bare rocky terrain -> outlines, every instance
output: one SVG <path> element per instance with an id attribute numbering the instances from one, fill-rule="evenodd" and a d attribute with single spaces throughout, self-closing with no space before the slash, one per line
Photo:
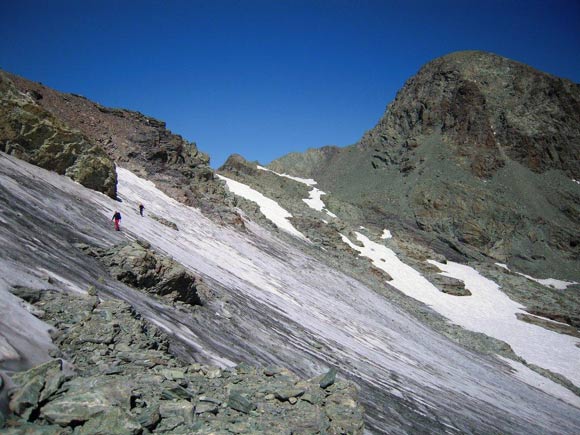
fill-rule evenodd
<path id="1" fill-rule="evenodd" d="M 498 56 L 479 52 L 460 52 L 434 60 L 407 82 L 376 127 L 350 148 L 327 147 L 284 157 L 263 168 L 234 154 L 217 172 L 209 168 L 209 157 L 193 144 L 167 130 L 163 122 L 131 110 L 107 108 L 78 95 L 59 92 L 7 73 L 0 73 L 0 253 L 0 428 L 7 433 L 295 433 L 299 434 L 380 433 L 576 433 L 580 427 L 580 390 L 573 360 L 559 361 L 555 355 L 577 355 L 580 303 L 580 285 L 569 282 L 563 291 L 524 276 L 578 281 L 579 186 L 578 86 Z M 508 317 L 563 347 L 546 351 L 539 342 L 525 358 L 505 340 L 453 323 L 434 307 L 400 291 L 400 269 L 389 272 L 362 254 L 365 238 L 377 248 L 388 247 L 404 268 L 414 268 L 442 297 L 470 303 L 482 296 L 466 281 L 446 275 L 433 263 L 468 265 L 501 288 L 502 296 L 475 314 L 493 318 L 505 297 L 520 304 Z M 290 212 L 288 220 L 303 237 L 296 237 L 277 226 L 255 201 L 233 194 L 217 174 L 245 184 Z M 311 177 L 324 192 L 322 210 L 312 206 L 313 185 L 303 180 Z M 121 232 L 112 231 L 110 219 L 114 210 L 122 212 Z M 144 216 L 136 210 L 144 202 Z"/>

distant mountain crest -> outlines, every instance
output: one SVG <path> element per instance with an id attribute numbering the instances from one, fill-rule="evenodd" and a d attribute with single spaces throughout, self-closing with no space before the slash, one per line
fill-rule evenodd
<path id="1" fill-rule="evenodd" d="M 509 159 L 516 161 L 536 172 L 543 172 L 550 169 L 562 169 L 574 178 L 580 176 L 580 87 L 575 83 L 544 73 L 524 64 L 496 55 L 479 51 L 464 51 L 447 55 L 426 64 L 399 92 L 375 128 L 367 132 L 360 145 L 375 149 L 376 155 L 372 162 L 376 165 L 396 159 L 397 152 L 403 154 L 417 146 L 419 137 L 439 133 L 455 148 L 461 163 L 468 164 L 477 176 L 489 177 Z"/>
<path id="2" fill-rule="evenodd" d="M 434 234 L 451 244 L 465 244 L 503 262 L 513 262 L 521 269 L 544 275 L 556 267 L 561 276 L 578 277 L 577 266 L 580 256 L 580 192 L 574 180 L 580 179 L 580 86 L 568 80 L 555 77 L 518 62 L 496 55 L 479 51 L 465 51 L 450 54 L 429 62 L 407 81 L 376 126 L 365 134 L 357 144 L 344 148 L 311 149 L 304 153 L 293 153 L 272 162 L 268 167 L 276 171 L 316 179 L 324 191 L 331 192 L 336 199 L 357 206 L 369 224 L 378 224 L 394 217 L 403 223 Z"/>

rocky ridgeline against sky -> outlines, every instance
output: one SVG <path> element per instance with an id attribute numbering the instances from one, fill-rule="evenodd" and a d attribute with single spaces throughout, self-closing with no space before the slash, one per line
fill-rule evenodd
<path id="1" fill-rule="evenodd" d="M 561 278 L 579 280 L 580 242 L 580 193 L 576 182 L 580 177 L 580 87 L 576 84 L 536 70 L 528 66 L 490 53 L 468 51 L 453 53 L 430 62 L 405 84 L 378 123 L 355 145 L 341 149 L 328 147 L 290 154 L 271 163 L 269 167 L 275 171 L 313 178 L 334 197 L 359 209 L 356 221 L 363 225 L 385 226 L 385 222 L 429 233 L 465 252 L 472 248 L 482 254 L 537 276 L 557 273 Z"/>

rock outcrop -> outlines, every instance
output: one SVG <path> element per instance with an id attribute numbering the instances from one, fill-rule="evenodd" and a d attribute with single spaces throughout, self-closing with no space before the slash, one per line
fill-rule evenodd
<path id="1" fill-rule="evenodd" d="M 457 161 L 469 166 L 477 177 L 489 178 L 509 159 L 519 163 L 535 172 L 542 173 L 552 169 L 560 169 L 572 178 L 580 177 L 580 89 L 577 84 L 539 71 L 529 66 L 500 56 L 478 51 L 464 51 L 450 54 L 428 63 L 413 77 L 408 80 L 375 128 L 368 132 L 361 141 L 361 146 L 372 148 L 377 154 L 373 163 L 378 165 L 386 161 L 403 161 L 408 153 L 421 144 L 421 137 L 437 133 L 442 135 L 456 153 Z"/>
<path id="2" fill-rule="evenodd" d="M 226 193 L 221 182 L 214 177 L 214 172 L 209 166 L 209 155 L 199 150 L 195 142 L 190 142 L 168 130 L 164 122 L 134 111 L 105 107 L 79 95 L 62 93 L 42 85 L 14 75 L 7 74 L 21 93 L 25 93 L 41 107 L 63 123 L 72 128 L 77 129 L 92 142 L 103 148 L 109 157 L 119 165 L 155 182 L 157 187 L 184 203 L 201 208 L 204 212 L 217 216 L 224 215 L 226 211 L 223 206 Z"/>
<path id="3" fill-rule="evenodd" d="M 113 198 L 116 198 L 116 178 L 115 165 L 100 146 L 78 130 L 72 129 L 61 120 L 42 107 L 31 95 L 18 90 L 8 75 L 0 71 L 0 150 L 34 164 L 67 176 L 87 187 L 104 193 Z"/>
<path id="4" fill-rule="evenodd" d="M 201 278 L 188 271 L 181 265 L 172 259 L 154 252 L 148 242 L 139 241 L 129 242 L 106 249 L 91 246 L 84 244 L 77 244 L 76 247 L 89 255 L 99 259 L 106 267 L 114 278 L 130 286 L 168 299 L 172 301 L 178 301 L 191 305 L 202 305 L 209 297 L 211 292 Z"/>
<path id="5" fill-rule="evenodd" d="M 243 364 L 226 369 L 197 364 L 185 364 L 168 353 L 168 339 L 158 328 L 145 322 L 126 303 L 116 300 L 100 300 L 95 296 L 84 297 L 50 291 L 30 291 L 25 296 L 35 305 L 43 319 L 54 326 L 53 336 L 60 350 L 55 359 L 11 377 L 15 383 L 10 392 L 9 413 L 0 423 L 1 433 L 13 435 L 27 433 L 74 434 L 211 433 L 340 433 L 363 434 L 363 411 L 357 401 L 357 393 L 353 384 L 337 379 L 335 370 L 310 380 L 301 380 L 286 369 L 272 367 L 260 368 Z"/>

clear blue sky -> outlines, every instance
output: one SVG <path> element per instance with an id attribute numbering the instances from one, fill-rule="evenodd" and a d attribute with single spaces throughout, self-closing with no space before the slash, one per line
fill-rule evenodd
<path id="1" fill-rule="evenodd" d="M 0 68 L 63 91 L 81 94 L 104 105 L 137 110 L 167 122 L 168 127 L 209 153 L 216 168 L 233 152 L 264 163 L 289 152 L 331 144 L 348 145 L 357 141 L 365 131 L 373 127 L 404 82 L 429 60 L 456 50 L 475 49 L 490 51 L 531 65 L 541 70 L 580 82 L 580 0 L 513 0 L 420 1 L 356 0 L 349 1 L 285 0 L 126 1 L 88 0 L 2 0 L 0 4 Z"/>

